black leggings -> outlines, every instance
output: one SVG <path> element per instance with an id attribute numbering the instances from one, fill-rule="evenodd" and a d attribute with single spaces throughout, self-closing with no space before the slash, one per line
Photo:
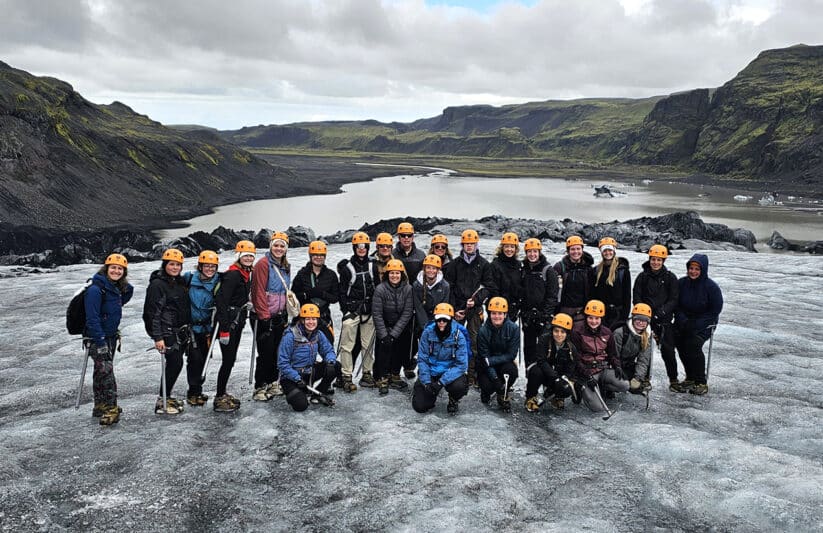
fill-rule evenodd
<path id="1" fill-rule="evenodd" d="M 202 392 L 202 381 L 201 377 L 205 359 L 209 349 L 209 343 L 211 339 L 211 335 L 208 331 L 203 333 L 194 333 L 194 342 L 189 344 L 186 355 L 187 356 L 186 367 L 188 387 L 187 396 L 200 395 Z"/>
<path id="2" fill-rule="evenodd" d="M 433 395 L 418 379 L 414 385 L 412 400 L 412 405 L 414 410 L 419 413 L 424 413 L 430 410 L 435 406 L 437 395 Z M 457 401 L 464 397 L 468 391 L 468 377 L 464 374 L 444 387 L 448 394 L 450 399 Z"/>
<path id="3" fill-rule="evenodd" d="M 379 379 L 400 373 L 400 369 L 404 362 L 408 360 L 409 348 L 411 340 L 411 332 L 407 327 L 400 335 L 389 347 L 379 341 L 375 353 L 374 378 Z"/>
<path id="4" fill-rule="evenodd" d="M 702 384 L 706 384 L 705 363 L 705 355 L 702 348 L 707 339 L 692 333 L 686 333 L 677 335 L 676 345 L 686 373 L 686 379 Z"/>
<path id="5" fill-rule="evenodd" d="M 296 411 L 300 412 L 304 411 L 308 408 L 309 402 L 307 395 L 299 389 L 296 382 L 289 379 L 282 379 L 280 383 L 288 404 Z M 318 391 L 325 394 L 335 377 L 335 367 L 331 367 L 324 362 L 314 364 L 311 376 L 304 376 L 304 381 L 314 381 L 321 376 L 321 381 L 317 388 Z"/>
<path id="6" fill-rule="evenodd" d="M 167 349 L 165 353 L 165 376 L 167 396 L 171 397 L 174 386 L 183 368 L 183 353 L 179 344 Z M 162 396 L 163 391 L 162 374 L 161 375 L 161 381 L 158 395 Z"/>
<path id="7" fill-rule="evenodd" d="M 287 324 L 287 315 L 275 315 L 269 320 L 258 320 L 256 336 L 257 350 L 256 365 L 254 377 L 254 389 L 276 382 L 278 378 L 278 368 L 277 357 L 280 343 Z"/>
<path id="8" fill-rule="evenodd" d="M 661 357 L 665 365 L 667 375 L 670 381 L 678 380 L 678 369 L 677 360 L 675 354 L 675 337 L 673 325 L 670 323 L 666 324 L 652 324 L 652 331 L 657 337 L 657 343 L 661 353 Z"/>
<path id="9" fill-rule="evenodd" d="M 230 336 L 229 343 L 225 345 L 220 344 L 222 359 L 221 365 L 218 373 L 216 394 L 218 397 L 226 394 L 227 383 L 234 365 L 236 361 L 237 353 L 243 330 L 245 325 L 245 320 L 237 325 L 234 331 L 230 331 Z"/>
<path id="10" fill-rule="evenodd" d="M 480 389 L 487 394 L 491 394 L 498 391 L 504 385 L 504 374 L 509 374 L 508 385 L 510 391 L 514 383 L 518 378 L 518 370 L 514 362 L 507 362 L 493 367 L 496 372 L 498 377 L 497 382 L 493 381 L 486 369 L 478 370 L 477 379 Z"/>

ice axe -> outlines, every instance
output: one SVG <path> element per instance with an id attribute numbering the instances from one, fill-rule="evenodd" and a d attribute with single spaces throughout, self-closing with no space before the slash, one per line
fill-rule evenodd
<path id="1" fill-rule="evenodd" d="M 160 351 L 161 359 L 161 380 L 162 386 L 161 388 L 162 392 L 163 410 L 165 414 L 168 414 L 167 393 L 166 370 L 166 362 L 165 351 Z"/>
<path id="2" fill-rule="evenodd" d="M 577 395 L 575 387 L 573 383 L 567 376 L 563 375 L 562 374 L 561 379 L 567 383 L 571 390 L 571 394 L 574 402 L 577 403 Z"/>
<path id="3" fill-rule="evenodd" d="M 83 344 L 84 345 L 83 362 L 79 385 L 78 391 L 75 404 L 75 409 L 79 409 L 80 402 L 82 393 L 84 386 L 84 382 L 87 369 L 87 364 L 89 356 L 90 345 L 84 341 Z"/>
<path id="4" fill-rule="evenodd" d="M 651 356 L 649 359 L 649 365 L 647 371 L 647 379 L 650 384 L 652 363 L 654 358 L 654 347 L 655 343 L 654 336 L 651 336 L 650 340 L 651 346 Z M 645 410 L 648 411 L 650 410 L 650 390 L 644 390 L 645 402 L 646 400 Z"/>
<path id="5" fill-rule="evenodd" d="M 708 382 L 709 370 L 710 370 L 711 356 L 713 340 L 714 331 L 716 330 L 717 324 L 709 326 L 711 333 L 709 339 L 709 345 L 707 354 L 706 377 L 706 383 Z"/>
<path id="6" fill-rule="evenodd" d="M 609 420 L 615 413 L 609 409 L 601 394 L 599 389 L 599 385 L 595 385 L 594 391 L 600 402 L 602 406 L 606 411 L 607 415 L 603 417 L 603 420 Z"/>
<path id="7" fill-rule="evenodd" d="M 255 319 L 252 325 L 253 334 L 250 364 L 249 381 L 249 385 L 253 384 L 254 372 L 255 358 L 257 338 L 257 327 L 259 320 Z"/>

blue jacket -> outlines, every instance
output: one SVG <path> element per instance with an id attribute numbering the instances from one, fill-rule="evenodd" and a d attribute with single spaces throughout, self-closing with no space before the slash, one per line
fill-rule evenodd
<path id="1" fill-rule="evenodd" d="M 212 314 L 215 307 L 215 295 L 221 278 L 219 273 L 216 273 L 210 280 L 206 281 L 202 280 L 199 272 L 196 271 L 192 272 L 187 272 L 183 274 L 184 282 L 189 286 L 189 295 L 191 306 L 191 314 L 192 328 L 195 333 L 210 333 L 212 330 Z"/>
<path id="2" fill-rule="evenodd" d="M 520 342 L 520 330 L 516 323 L 506 318 L 500 328 L 493 326 L 489 317 L 478 330 L 477 339 L 478 359 L 485 362 L 488 358 L 488 366 L 493 367 L 513 361 L 517 358 Z"/>
<path id="3" fill-rule="evenodd" d="M 442 340 L 438 337 L 435 323 L 429 324 L 422 333 L 419 342 L 418 361 L 419 381 L 425 385 L 431 383 L 433 378 L 439 378 L 440 383 L 444 385 L 449 384 L 468 372 L 469 350 L 469 344 L 468 339 L 461 330 L 462 326 L 452 319 L 450 326 L 449 334 Z"/>
<path id="4" fill-rule="evenodd" d="M 279 345 L 278 362 L 281 379 L 286 379 L 296 382 L 301 380 L 301 373 L 310 374 L 319 354 L 326 363 L 336 363 L 336 356 L 332 346 L 324 334 L 317 329 L 308 336 L 300 322 L 287 329 Z"/>
<path id="5" fill-rule="evenodd" d="M 701 274 L 696 280 L 692 280 L 685 276 L 678 280 L 679 293 L 678 300 L 678 305 L 675 315 L 675 329 L 687 333 L 693 333 L 707 339 L 711 333 L 708 328 L 713 325 L 717 324 L 723 305 L 723 298 L 722 293 L 718 285 L 708 277 L 709 260 L 705 254 L 694 254 L 687 263 L 696 262 L 701 265 Z"/>
<path id="6" fill-rule="evenodd" d="M 85 290 L 84 303 L 86 318 L 84 337 L 90 338 L 99 347 L 105 346 L 106 339 L 116 337 L 122 315 L 122 308 L 131 298 L 133 294 L 133 287 L 129 283 L 122 295 L 119 288 L 105 276 L 98 273 L 92 277 L 92 284 Z"/>

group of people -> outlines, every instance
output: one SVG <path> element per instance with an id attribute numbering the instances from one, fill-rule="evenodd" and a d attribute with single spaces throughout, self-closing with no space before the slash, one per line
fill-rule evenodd
<path id="1" fill-rule="evenodd" d="M 405 221 L 397 226 L 397 241 L 387 232 L 372 238 L 360 231 L 351 238 L 352 255 L 331 269 L 326 264 L 327 246 L 315 240 L 308 247 L 308 262 L 295 273 L 288 259 L 289 236 L 276 231 L 265 254 L 258 260 L 253 242 L 237 242 L 232 266 L 218 274 L 219 255 L 206 249 L 198 257 L 196 270 L 183 273 L 183 254 L 174 248 L 164 251 L 160 268 L 151 274 L 143 310 L 144 326 L 164 361 L 155 413 L 179 414 L 186 404 L 202 407 L 209 399 L 202 390 L 207 358 L 218 342 L 222 355 L 213 407 L 216 412 L 236 412 L 241 401 L 226 390 L 246 321 L 253 329 L 254 400 L 263 402 L 282 395 L 295 411 L 304 411 L 312 402 L 332 406 L 335 388 L 353 394 L 359 387 L 376 388 L 380 396 L 412 386 L 412 407 L 421 414 L 433 409 L 443 389 L 448 397 L 447 412 L 458 413 L 459 403 L 473 385 L 479 387 L 481 401 L 488 405 L 494 396 L 501 410 L 511 410 L 511 394 L 523 360 L 527 383 L 525 409 L 536 413 L 547 398 L 555 409 L 562 409 L 569 398 L 596 411 L 607 409 L 604 399 L 618 392 L 649 394 L 652 341 L 658 342 L 672 392 L 707 393 L 703 345 L 711 336 L 723 305 L 721 289 L 708 276 L 708 257 L 696 253 L 687 262 L 687 275 L 679 279 L 664 266 L 669 250 L 659 243 L 651 247 L 633 288 L 628 259 L 617 255 L 618 243 L 610 236 L 599 240 L 600 261 L 596 266 L 581 237 L 574 235 L 566 239 L 566 254 L 554 265 L 548 262 L 539 239 L 530 238 L 521 243 L 516 233 L 504 233 L 490 262 L 478 252 L 479 233 L 469 228 L 461 234 L 459 251 L 451 253 L 446 235 L 433 235 L 427 253 L 416 246 L 413 225 Z M 128 263 L 124 255 L 112 254 L 94 277 L 85 297 L 86 327 L 84 334 L 94 366 L 94 414 L 104 426 L 118 421 L 120 413 L 112 364 L 122 309 L 134 292 L 127 280 Z M 186 356 L 188 388 L 185 403 L 172 394 Z M 330 309 L 337 303 L 343 315 L 338 336 L 335 331 Z M 677 351 L 685 371 L 685 380 L 678 379 Z"/>

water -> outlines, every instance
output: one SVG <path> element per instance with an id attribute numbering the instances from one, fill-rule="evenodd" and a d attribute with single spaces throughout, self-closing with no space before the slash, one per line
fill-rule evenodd
<path id="1" fill-rule="evenodd" d="M 363 223 L 401 216 L 436 216 L 473 219 L 495 214 L 513 217 L 561 220 L 565 218 L 590 223 L 659 215 L 681 210 L 695 210 L 707 221 L 750 229 L 762 243 L 777 229 L 785 238 L 801 240 L 823 240 L 823 218 L 820 205 L 811 204 L 805 209 L 757 205 L 757 197 L 745 204 L 732 199 L 742 191 L 658 181 L 631 185 L 612 184 L 614 189 L 624 192 L 612 198 L 594 196 L 592 186 L 605 183 L 586 180 L 569 181 L 553 178 L 501 178 L 453 177 L 448 170 L 430 169 L 429 174 L 404 174 L 344 185 L 341 194 L 252 201 L 217 208 L 214 213 L 185 221 L 188 227 L 162 231 L 162 238 L 182 236 L 196 230 L 211 231 L 219 225 L 235 229 L 284 228 L 300 225 L 312 228 L 319 235 L 330 234 L 340 230 L 360 227 Z"/>

